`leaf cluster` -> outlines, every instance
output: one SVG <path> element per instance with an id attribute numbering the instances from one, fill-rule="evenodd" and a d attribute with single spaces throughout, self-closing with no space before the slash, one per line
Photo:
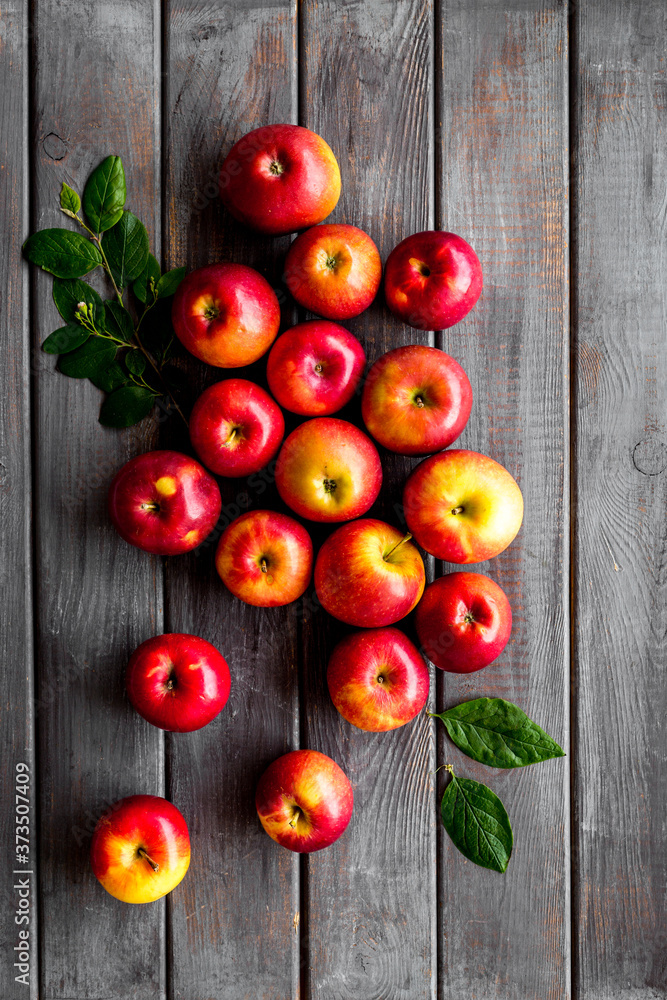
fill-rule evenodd
<path id="1" fill-rule="evenodd" d="M 443 722 L 451 739 L 461 751 L 471 758 L 488 766 L 507 769 L 525 766 L 565 755 L 560 746 L 516 705 L 501 698 L 479 698 L 458 705 L 440 714 L 430 713 Z M 447 765 L 451 778 L 441 802 L 441 819 L 456 847 L 470 860 L 479 865 L 502 873 L 506 871 L 512 853 L 513 836 L 509 817 L 500 799 L 492 790 L 482 783 L 455 775 L 452 767 Z"/>
<path id="2" fill-rule="evenodd" d="M 86 378 L 107 394 L 100 411 L 100 423 L 112 427 L 129 427 L 146 417 L 160 398 L 177 405 L 163 369 L 171 357 L 174 339 L 170 324 L 161 322 L 150 329 L 151 350 L 144 343 L 142 327 L 159 302 L 173 296 L 185 274 L 184 267 L 164 273 L 150 250 L 148 233 L 142 222 L 126 208 L 126 179 L 120 156 L 109 156 L 94 169 L 84 186 L 83 197 L 63 182 L 59 209 L 83 231 L 60 228 L 45 229 L 29 237 L 22 248 L 26 258 L 54 276 L 53 300 L 65 324 L 48 336 L 41 347 L 45 352 L 59 355 L 58 370 L 72 378 Z M 91 285 L 80 279 L 101 267 L 113 290 L 114 296 L 105 301 Z M 131 285 L 134 302 L 128 306 L 125 298 Z"/>

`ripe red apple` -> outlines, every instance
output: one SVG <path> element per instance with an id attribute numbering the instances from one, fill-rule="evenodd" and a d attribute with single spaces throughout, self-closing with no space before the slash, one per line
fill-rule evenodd
<path id="1" fill-rule="evenodd" d="M 217 383 L 206 389 L 195 403 L 189 424 L 191 442 L 201 461 L 216 474 L 228 477 L 243 477 L 260 470 L 276 455 L 284 434 L 284 418 L 279 407 L 263 388 L 245 379 L 229 379 Z"/>
<path id="2" fill-rule="evenodd" d="M 415 620 L 418 636 L 424 652 L 435 665 L 446 671 L 458 673 L 469 673 L 485 667 L 498 657 L 508 642 L 512 625 L 512 616 L 510 604 L 502 588 L 487 576 L 470 572 L 457 572 L 438 578 L 427 587 L 416 611 Z"/>
<path id="3" fill-rule="evenodd" d="M 329 846 L 340 837 L 349 824 L 353 807 L 353 791 L 347 776 L 331 758 L 316 751 L 304 749 L 290 752 L 277 759 L 269 766 L 260 779 L 256 793 L 256 807 L 262 825 L 269 836 L 282 846 L 299 853 L 311 853 Z"/>
<path id="4" fill-rule="evenodd" d="M 330 694 L 337 709 L 347 721 L 365 731 L 382 732 L 397 728 L 412 720 L 424 707 L 429 694 L 429 672 L 424 660 L 412 642 L 395 627 L 359 631 L 344 638 L 334 649 L 328 664 L 327 681 Z"/>
<path id="5" fill-rule="evenodd" d="M 153 901 L 167 894 L 179 884 L 188 870 L 190 859 L 190 842 L 187 826 L 181 813 L 173 804 L 161 797 L 153 795 L 133 795 L 119 801 L 99 819 L 94 831 L 91 846 L 91 864 L 93 872 L 104 888 L 114 897 L 124 902 L 139 904 Z"/>
<path id="6" fill-rule="evenodd" d="M 206 538 L 216 524 L 221 511 L 221 496 L 216 480 L 195 460 L 178 452 L 167 450 L 158 450 L 142 454 L 125 464 L 116 475 L 110 486 L 108 503 L 111 519 L 116 529 L 124 540 L 147 552 L 162 555 L 176 555 L 193 550 Z"/>
<path id="7" fill-rule="evenodd" d="M 263 607 L 283 606 L 297 600 L 305 591 L 311 578 L 313 558 L 312 542 L 306 529 L 294 519 L 278 512 L 265 510 L 254 510 L 243 514 L 230 523 L 220 538 L 215 559 L 217 571 L 225 585 L 236 597 L 251 605 Z"/>
<path id="8" fill-rule="evenodd" d="M 285 261 L 285 281 L 295 300 L 306 309 L 332 320 L 344 320 L 356 316 L 366 309 L 375 298 L 381 281 L 382 265 L 377 247 L 368 235 L 354 226 L 341 224 L 329 224 L 313 227 L 300 235 L 291 245 Z"/>
<path id="9" fill-rule="evenodd" d="M 460 564 L 479 562 L 495 557 L 511 543 L 521 526 L 523 514 L 523 499 L 518 484 L 504 467 L 487 456 L 467 450 L 453 449 L 427 458 L 412 471 L 404 487 L 403 502 L 408 528 L 420 546 L 438 559 Z"/>
<path id="10" fill-rule="evenodd" d="M 425 574 L 423 562 L 418 550 L 410 541 L 410 535 L 404 535 L 395 528 L 379 520 L 368 518 L 345 523 L 330 535 L 320 549 L 315 564 L 314 579 L 317 596 L 324 609 L 336 618 L 351 625 L 368 628 L 390 625 L 405 617 L 416 606 L 425 588 Z"/>
<path id="11" fill-rule="evenodd" d="M 184 347 L 196 357 L 210 365 L 223 368 L 235 368 L 253 363 L 266 352 L 278 334 L 280 319 L 280 308 L 276 294 L 263 276 L 248 266 L 231 263 L 216 263 L 197 269 L 186 276 L 177 289 L 172 306 L 172 320 L 175 332 Z"/>
<path id="12" fill-rule="evenodd" d="M 471 246 L 457 234 L 441 231 L 424 231 L 407 237 L 392 250 L 385 267 L 385 293 L 388 306 L 395 315 L 410 326 L 424 330 L 442 330 L 455 325 L 475 306 L 482 289 L 482 271 L 480 261 Z"/>
<path id="13" fill-rule="evenodd" d="M 463 368 L 445 352 L 425 345 L 412 345 L 397 348 L 386 353 L 372 366 L 364 386 L 362 401 L 362 415 L 368 431 L 383 447 L 403 455 L 423 455 L 445 449 L 459 436 L 468 421 L 472 404 L 472 389 Z"/>
<path id="14" fill-rule="evenodd" d="M 223 164 L 220 175 L 220 194 L 224 204 L 236 219 L 260 232 L 273 235 L 288 234 L 322 222 L 334 209 L 339 199 L 341 184 L 339 167 L 332 150 L 320 136 L 304 127 L 288 124 L 277 124 L 260 127 L 245 135 L 232 147 Z"/>
<path id="15" fill-rule="evenodd" d="M 270 351 L 267 364 L 267 379 L 272 393 L 284 409 L 301 415 L 322 416 L 334 413 L 350 401 L 361 379 L 366 359 L 364 350 L 357 338 L 341 326 L 326 320 L 313 320 L 298 325 L 288 330 L 277 339 Z"/>
<path id="16" fill-rule="evenodd" d="M 152 725 L 169 732 L 191 732 L 203 728 L 218 715 L 228 700 L 231 683 L 230 672 L 226 660 L 213 645 L 195 635 L 174 633 L 158 635 L 143 642 L 131 655 L 126 674 L 126 686 L 129 698 L 136 711 Z"/>
<path id="17" fill-rule="evenodd" d="M 298 426 L 285 440 L 278 457 L 276 467 L 276 483 L 281 499 L 300 516 L 319 522 L 335 522 L 357 517 L 367 511 L 377 498 L 382 482 L 382 468 L 376 448 L 367 436 L 353 424 L 334 417 L 322 417 L 306 421 Z"/>

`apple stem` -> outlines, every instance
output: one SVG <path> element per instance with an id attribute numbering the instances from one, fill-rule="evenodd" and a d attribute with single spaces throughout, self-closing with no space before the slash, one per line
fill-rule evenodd
<path id="1" fill-rule="evenodd" d="M 234 440 L 237 435 L 238 431 L 238 427 L 232 427 L 224 444 L 227 446 L 231 444 Z"/>
<path id="2" fill-rule="evenodd" d="M 321 363 L 319 363 L 315 365 L 314 370 L 317 374 L 321 374 L 323 370 L 323 367 Z"/>
<path id="3" fill-rule="evenodd" d="M 451 512 L 453 515 L 457 515 L 463 513 L 465 507 L 461 506 L 457 506 L 453 508 L 452 508 Z"/>
<path id="4" fill-rule="evenodd" d="M 263 556 L 260 561 L 260 568 L 262 573 L 267 573 L 268 569 L 268 565 L 267 561 Z"/>
<path id="5" fill-rule="evenodd" d="M 300 807 L 294 807 L 292 819 L 289 822 L 290 827 L 295 828 L 301 813 Z"/>
<path id="6" fill-rule="evenodd" d="M 422 397 L 418 395 L 418 396 L 415 397 L 415 402 L 418 408 L 423 408 L 425 404 L 424 405 L 424 401 Z"/>
<path id="7" fill-rule="evenodd" d="M 384 560 L 387 561 L 392 554 L 403 544 L 411 539 L 412 537 L 411 533 L 407 532 L 392 548 L 389 552 L 384 555 Z"/>
<path id="8" fill-rule="evenodd" d="M 138 854 L 146 859 L 154 872 L 159 872 L 159 866 L 148 854 L 142 846 L 138 850 Z"/>
<path id="9" fill-rule="evenodd" d="M 160 506 L 158 502 L 154 501 L 149 502 L 141 504 L 141 509 L 156 512 L 160 510 Z"/>

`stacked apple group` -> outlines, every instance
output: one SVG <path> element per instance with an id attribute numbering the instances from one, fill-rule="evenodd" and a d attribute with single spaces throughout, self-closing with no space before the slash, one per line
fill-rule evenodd
<path id="1" fill-rule="evenodd" d="M 175 555 L 196 549 L 214 529 L 221 513 L 221 493 L 215 477 L 248 477 L 275 461 L 275 483 L 281 499 L 295 516 L 271 510 L 247 510 L 224 528 L 214 560 L 223 583 L 236 598 L 258 607 L 284 606 L 301 598 L 313 578 L 318 602 L 334 618 L 357 629 L 336 645 L 328 664 L 327 681 L 333 703 L 344 718 L 363 730 L 378 732 L 404 726 L 425 708 L 430 674 L 422 652 L 442 670 L 470 673 L 497 658 L 509 639 L 512 611 L 499 585 L 476 572 L 449 573 L 425 587 L 425 569 L 418 546 L 439 560 L 462 565 L 492 558 L 509 545 L 520 528 L 524 507 L 519 487 L 508 471 L 487 456 L 450 447 L 467 423 L 472 407 L 472 387 L 460 364 L 441 350 L 417 344 L 389 351 L 373 363 L 364 379 L 366 356 L 361 344 L 341 323 L 359 314 L 375 300 L 382 278 L 381 258 L 371 237 L 352 225 L 322 225 L 338 201 L 341 183 L 337 161 L 324 139 L 297 125 L 258 128 L 239 141 L 225 158 L 220 177 L 221 198 L 234 217 L 256 231 L 277 236 L 298 232 L 285 260 L 285 281 L 296 302 L 319 317 L 279 333 L 280 309 L 275 291 L 257 271 L 238 263 L 217 263 L 195 270 L 184 279 L 173 300 L 173 330 L 190 353 L 209 365 L 225 369 L 247 366 L 268 353 L 266 376 L 270 392 L 245 378 L 228 378 L 209 386 L 195 403 L 189 425 L 192 448 L 200 460 L 171 450 L 152 451 L 134 458 L 119 471 L 109 489 L 109 511 L 115 527 L 126 541 L 152 554 Z M 177 808 L 162 798 L 139 795 L 124 800 L 98 823 L 92 846 L 93 870 L 111 894 L 130 902 L 153 900 L 170 891 L 183 878 L 191 857 L 187 827 Z M 134 652 L 127 671 L 127 693 L 138 712 L 152 724 L 168 731 L 191 732 L 209 723 L 223 709 L 230 692 L 230 670 L 220 651 L 197 636 L 170 633 L 149 639 Z M 457 323 L 474 307 L 482 288 L 481 264 L 471 247 L 454 233 L 431 231 L 410 235 L 392 250 L 384 269 L 385 298 L 393 315 L 418 330 L 442 330 Z M 257 813 L 268 836 L 293 851 L 312 852 L 332 844 L 348 826 L 353 806 L 352 786 L 341 768 L 325 754 L 304 748 L 279 757 L 263 774 L 256 792 Z M 381 491 L 383 470 L 376 444 L 403 456 L 426 456 L 404 483 L 403 510 L 407 531 L 366 515 Z M 365 430 L 334 415 L 359 393 Z M 307 523 L 334 526 L 316 556 Z M 421 651 L 396 624 L 414 610 Z M 286 438 L 283 409 L 304 419 Z"/>

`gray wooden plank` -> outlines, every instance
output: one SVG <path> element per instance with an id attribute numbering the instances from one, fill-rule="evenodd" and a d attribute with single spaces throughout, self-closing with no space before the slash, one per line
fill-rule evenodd
<path id="1" fill-rule="evenodd" d="M 567 749 L 569 689 L 568 656 L 568 495 L 567 84 L 567 25 L 565 5 L 552 0 L 470 4 L 459 0 L 443 0 L 439 15 L 437 180 L 439 191 L 439 226 L 459 233 L 473 244 L 484 269 L 484 292 L 473 313 L 441 337 L 441 345 L 463 365 L 473 383 L 473 411 L 459 445 L 491 455 L 517 476 L 525 498 L 525 522 L 515 542 L 497 559 L 471 568 L 490 574 L 506 590 L 515 620 L 509 645 L 497 662 L 469 676 L 443 675 L 439 701 L 444 707 L 481 695 L 506 697 L 520 705 Z M 562 759 L 507 773 L 477 765 L 457 751 L 440 731 L 438 763 L 452 762 L 457 772 L 483 781 L 502 797 L 514 827 L 515 847 L 507 874 L 499 876 L 464 862 L 442 830 L 439 839 L 440 906 L 439 997 L 465 995 L 510 1000 L 562 1000 L 569 995 L 569 762 Z"/>
<path id="2" fill-rule="evenodd" d="M 37 882 L 33 676 L 33 646 L 31 556 L 30 373 L 31 367 L 28 298 L 28 274 L 20 256 L 20 246 L 28 228 L 28 5 L 18 0 L 0 9 L 0 118 L 4 124 L 0 134 L 0 225 L 11 241 L 0 259 L 0 524 L 0 588 L 3 594 L 0 615 L 0 661 L 3 666 L 4 689 L 0 712 L 0 752 L 2 759 L 2 815 L 0 819 L 0 838 L 5 847 L 5 859 L 0 877 L 0 897 L 4 903 L 0 931 L 0 950 L 4 957 L 0 971 L 0 995 L 9 999 L 38 996 Z M 30 808 L 27 820 L 18 823 L 29 828 L 28 851 L 24 850 L 26 829 L 17 830 L 15 804 Z M 21 768 L 21 792 L 28 774 L 26 799 L 16 799 L 18 764 Z M 29 903 L 28 924 L 19 910 L 20 897 Z M 27 941 L 28 963 L 13 949 Z M 27 964 L 29 985 L 15 980 L 24 975 Z M 33 874 L 14 875 L 16 870 Z"/>
<path id="3" fill-rule="evenodd" d="M 213 568 L 214 543 L 190 557 L 168 562 L 166 609 L 169 630 L 194 632 L 215 644 L 231 664 L 232 684 L 231 698 L 219 718 L 197 734 L 169 737 L 169 790 L 194 819 L 193 837 L 198 857 L 184 896 L 174 898 L 169 914 L 173 938 L 170 969 L 170 997 L 284 1000 L 297 996 L 300 927 L 298 859 L 271 842 L 259 825 L 253 802 L 258 778 L 270 761 L 298 745 L 297 607 L 262 610 L 245 605 L 227 592 Z M 251 1 L 222 5 L 172 0 L 167 4 L 165 251 L 167 265 L 194 268 L 216 260 L 232 260 L 256 267 L 276 286 L 289 239 L 270 239 L 251 234 L 235 223 L 220 204 L 217 185 L 220 164 L 234 142 L 255 126 L 296 121 L 296 2 L 283 0 L 269 4 Z M 242 480 L 221 480 L 224 525 L 240 512 L 239 493 L 251 507 L 275 507 L 277 494 L 271 485 L 250 486 Z M 249 369 L 222 372 L 190 359 L 184 362 L 193 399 L 205 385 L 234 375 L 264 381 L 265 360 Z"/>
<path id="4" fill-rule="evenodd" d="M 424 715 L 402 729 L 382 734 L 364 733 L 341 719 L 330 701 L 325 678 L 327 658 L 345 627 L 316 609 L 304 619 L 302 745 L 327 753 L 338 762 L 354 784 L 355 804 L 351 825 L 337 844 L 305 860 L 308 925 L 303 983 L 304 997 L 410 1000 L 434 997 L 436 987 L 435 808 L 434 789 L 435 747 L 433 726 Z M 302 8 L 300 123 L 322 134 L 337 155 L 342 173 L 342 196 L 330 220 L 357 225 L 374 238 L 384 259 L 404 236 L 433 226 L 433 5 L 416 0 L 393 0 L 380 4 L 345 4 L 307 1 Z M 347 326 L 363 341 L 370 361 L 400 344 L 434 342 L 431 334 L 410 329 L 391 316 L 379 295 L 377 303 Z M 374 513 L 396 524 L 403 483 L 415 462 L 383 451 L 384 485 Z M 351 419 L 358 420 L 360 414 L 352 408 Z"/>
<path id="5" fill-rule="evenodd" d="M 137 792 L 164 793 L 162 734 L 137 717 L 124 695 L 124 671 L 130 652 L 141 641 L 162 630 L 161 562 L 121 542 L 106 514 L 106 494 L 111 477 L 126 460 L 154 445 L 156 424 L 152 420 L 126 432 L 103 429 L 96 421 L 102 395 L 91 386 L 54 373 L 54 359 L 41 354 L 38 345 L 58 324 L 49 277 L 40 272 L 34 278 L 35 326 L 35 495 L 40 794 L 42 946 L 41 994 L 46 998 L 151 998 L 164 995 L 165 953 L 165 907 L 162 901 L 141 908 L 119 903 L 103 890 L 91 873 L 88 858 L 91 831 L 99 814 L 118 797 Z M 160 28 L 158 4 L 128 0 L 91 4 L 38 0 L 33 6 L 34 151 L 33 217 L 36 227 L 67 225 L 57 208 L 60 185 L 63 179 L 80 191 L 90 170 L 109 153 L 121 154 L 128 177 L 128 204 L 144 221 L 159 252 L 159 50 Z"/>
<path id="6" fill-rule="evenodd" d="M 576 585 L 573 616 L 576 690 L 573 734 L 577 753 L 574 787 L 574 961 L 576 996 L 581 1000 L 653 1000 L 667 991 L 664 824 L 667 778 L 664 750 L 665 689 L 663 667 L 667 629 L 667 442 L 665 388 L 667 384 L 665 194 L 667 183 L 667 67 L 665 53 L 667 10 L 659 0 L 640 3 L 596 0 L 577 7 L 574 21 L 575 59 L 573 269 L 576 364 L 574 423 L 577 516 L 574 522 Z"/>

